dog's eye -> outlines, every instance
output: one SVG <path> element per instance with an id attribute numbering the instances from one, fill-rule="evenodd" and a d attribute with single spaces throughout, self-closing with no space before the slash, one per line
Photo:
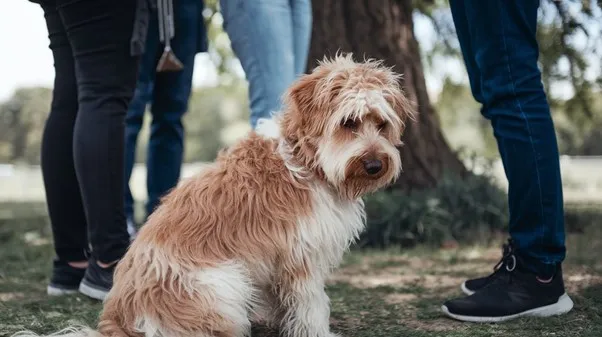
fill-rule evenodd
<path id="1" fill-rule="evenodd" d="M 350 129 L 356 129 L 358 125 L 357 126 L 357 122 L 353 119 L 346 119 L 342 124 L 343 127 Z"/>
<path id="2" fill-rule="evenodd" d="M 385 130 L 388 125 L 388 122 L 381 122 L 383 123 L 378 124 L 378 130 L 381 131 Z"/>

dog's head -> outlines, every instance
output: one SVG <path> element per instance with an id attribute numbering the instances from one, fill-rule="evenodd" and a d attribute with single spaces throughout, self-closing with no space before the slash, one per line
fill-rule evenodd
<path id="1" fill-rule="evenodd" d="M 325 60 L 310 74 L 303 76 L 289 89 L 284 98 L 286 107 L 281 117 L 281 134 L 292 149 L 294 157 L 304 166 L 332 185 L 345 198 L 356 198 L 389 184 L 397 178 L 401 170 L 401 160 L 397 147 L 402 144 L 400 137 L 405 127 L 406 120 L 413 115 L 412 106 L 403 94 L 398 81 L 400 76 L 378 62 L 370 60 L 358 64 L 349 56 L 338 56 L 331 60 Z"/>

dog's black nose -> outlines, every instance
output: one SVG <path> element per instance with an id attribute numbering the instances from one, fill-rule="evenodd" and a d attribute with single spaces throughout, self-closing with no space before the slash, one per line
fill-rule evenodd
<path id="1" fill-rule="evenodd" d="M 382 168 L 382 162 L 379 160 L 375 159 L 371 159 L 369 160 L 365 160 L 363 161 L 364 167 L 367 173 L 371 175 L 372 175 L 376 174 L 380 172 Z"/>

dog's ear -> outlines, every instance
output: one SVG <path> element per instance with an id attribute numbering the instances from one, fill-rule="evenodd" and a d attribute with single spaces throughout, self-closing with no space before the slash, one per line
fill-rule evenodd
<path id="1" fill-rule="evenodd" d="M 299 141 L 302 137 L 316 135 L 319 131 L 319 125 L 325 122 L 321 112 L 324 108 L 318 99 L 317 89 L 320 77 L 315 71 L 313 73 L 302 76 L 288 89 L 283 98 L 286 110 L 281 123 L 283 136 L 288 140 L 294 142 Z"/>
<path id="2" fill-rule="evenodd" d="M 415 120 L 416 110 L 415 105 L 412 101 L 408 99 L 404 91 L 400 87 L 398 90 L 394 90 L 391 96 L 393 108 L 395 112 L 399 118 L 401 122 L 400 129 L 400 134 L 404 131 L 408 122 Z"/>

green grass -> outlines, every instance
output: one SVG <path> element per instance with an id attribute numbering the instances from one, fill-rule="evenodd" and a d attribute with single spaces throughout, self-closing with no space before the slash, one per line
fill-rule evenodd
<path id="1" fill-rule="evenodd" d="M 567 246 L 569 250 L 564 268 L 567 288 L 575 303 L 575 309 L 567 316 L 544 319 L 522 319 L 502 324 L 469 324 L 457 322 L 443 317 L 439 310 L 441 303 L 448 298 L 461 295 L 458 284 L 466 278 L 488 273 L 499 257 L 498 247 L 463 247 L 459 249 L 433 250 L 426 247 L 417 247 L 411 250 L 357 251 L 348 254 L 342 267 L 334 276 L 327 289 L 332 301 L 332 328 L 344 336 L 366 337 L 423 336 L 459 337 L 472 336 L 514 336 L 518 337 L 545 336 L 602 336 L 602 226 L 602 212 L 599 208 L 571 209 L 567 219 L 576 230 L 568 236 Z M 51 333 L 74 323 L 83 323 L 94 326 L 101 307 L 99 303 L 77 295 L 51 299 L 44 294 L 53 254 L 49 227 L 45 217 L 43 205 L 0 205 L 0 336 L 8 336 L 17 331 L 28 329 L 43 334 Z M 259 328 L 254 329 L 253 336 L 277 336 L 276 332 Z"/>

